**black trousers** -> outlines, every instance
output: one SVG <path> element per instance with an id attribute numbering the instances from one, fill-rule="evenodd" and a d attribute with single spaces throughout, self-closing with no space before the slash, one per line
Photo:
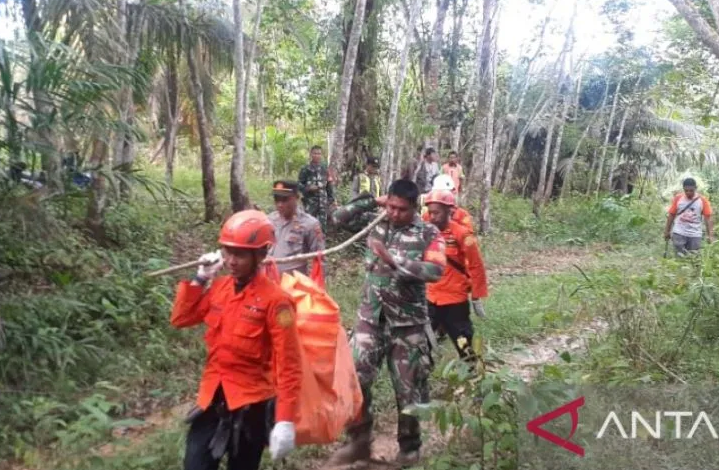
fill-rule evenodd
<path id="1" fill-rule="evenodd" d="M 237 430 L 233 429 L 228 442 L 226 451 L 228 458 L 227 470 L 258 470 L 264 449 L 268 444 L 268 438 L 273 422 L 274 400 L 268 400 L 249 405 L 243 414 L 241 426 Z M 221 387 L 218 388 L 212 404 L 192 422 L 187 437 L 184 461 L 184 470 L 217 470 L 221 460 L 213 457 L 210 448 L 210 444 L 220 423 L 221 417 L 217 407 L 218 403 L 224 406 L 224 398 Z M 233 442 L 237 443 L 235 453 L 234 448 Z"/>
<path id="2" fill-rule="evenodd" d="M 466 302 L 439 306 L 428 301 L 428 311 L 432 327 L 436 331 L 441 328 L 450 338 L 460 357 L 464 360 L 473 365 L 477 358 L 476 354 L 472 347 L 472 343 L 474 331 L 470 316 L 470 305 L 468 301 Z"/>

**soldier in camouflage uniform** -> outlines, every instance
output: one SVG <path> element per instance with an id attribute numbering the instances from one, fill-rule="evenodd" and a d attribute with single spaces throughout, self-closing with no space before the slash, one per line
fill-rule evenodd
<path id="1" fill-rule="evenodd" d="M 311 159 L 310 163 L 301 169 L 298 177 L 299 189 L 303 197 L 302 200 L 305 211 L 320 221 L 323 231 L 326 235 L 326 227 L 329 208 L 334 205 L 334 191 L 326 165 L 322 164 L 322 149 L 318 146 L 313 146 L 310 153 Z"/>
<path id="2" fill-rule="evenodd" d="M 425 283 L 440 280 L 446 263 L 444 238 L 436 227 L 421 221 L 416 208 L 419 192 L 416 184 L 408 180 L 396 180 L 390 188 L 388 195 L 375 199 L 362 199 L 336 210 L 332 216 L 338 223 L 345 223 L 364 212 L 376 209 L 379 203 L 385 204 L 388 218 L 374 228 L 368 236 L 368 248 L 365 260 L 366 272 L 361 303 L 351 343 L 354 351 L 355 363 L 364 399 L 361 417 L 347 428 L 350 441 L 332 456 L 331 465 L 343 465 L 370 458 L 371 434 L 373 419 L 371 412 L 372 395 L 371 390 L 384 358 L 386 357 L 398 407 L 398 441 L 400 450 L 396 460 L 403 465 L 418 461 L 421 444 L 420 427 L 417 418 L 400 413 L 408 405 L 429 402 L 428 379 L 433 366 L 427 329 L 429 325 Z"/>

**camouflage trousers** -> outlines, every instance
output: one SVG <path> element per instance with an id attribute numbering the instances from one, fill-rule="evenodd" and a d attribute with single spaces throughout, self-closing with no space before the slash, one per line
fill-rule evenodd
<path id="1" fill-rule="evenodd" d="M 304 210 L 309 214 L 314 217 L 320 222 L 322 229 L 323 233 L 327 233 L 328 206 L 327 201 L 320 198 L 310 198 L 303 201 Z"/>
<path id="2" fill-rule="evenodd" d="M 351 439 L 370 435 L 374 421 L 371 410 L 372 398 L 372 388 L 384 360 L 386 358 L 398 409 L 397 438 L 401 452 L 410 452 L 421 448 L 421 433 L 418 418 L 401 413 L 403 409 L 409 405 L 429 402 L 429 386 L 428 379 L 433 367 L 429 344 L 423 325 L 390 328 L 382 314 L 379 325 L 374 325 L 360 319 L 356 325 L 351 340 L 357 372 L 363 395 L 363 404 L 361 417 L 347 428 L 347 432 Z"/>

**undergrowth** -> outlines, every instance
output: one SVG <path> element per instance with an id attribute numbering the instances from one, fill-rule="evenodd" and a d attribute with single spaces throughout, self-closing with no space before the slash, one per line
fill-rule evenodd
<path id="1" fill-rule="evenodd" d="M 633 195 L 594 197 L 583 197 L 577 196 L 547 205 L 542 211 L 541 218 L 535 217 L 532 213 L 530 200 L 496 194 L 492 202 L 492 220 L 497 232 L 502 233 L 508 232 L 521 234 L 537 245 L 587 245 L 593 243 L 625 244 L 634 243 L 649 243 L 661 227 L 662 206 L 657 199 L 640 199 Z"/>
<path id="2" fill-rule="evenodd" d="M 177 278 L 188 273 L 156 278 L 145 277 L 144 272 L 192 259 L 215 247 L 217 224 L 199 224 L 202 212 L 197 172 L 179 168 L 175 175 L 179 193 L 159 201 L 137 190 L 128 201 L 115 203 L 107 212 L 108 247 L 97 246 L 84 234 L 85 196 L 77 195 L 41 202 L 25 194 L 9 194 L 1 205 L 0 244 L 0 307 L 5 343 L 0 352 L 0 409 L 4 410 L 0 428 L 0 459 L 17 458 L 30 465 L 38 462 L 37 448 L 48 450 L 74 463 L 66 468 L 152 468 L 176 464 L 183 447 L 178 429 L 155 435 L 131 454 L 99 462 L 81 455 L 91 446 L 110 439 L 113 429 L 134 424 L 133 417 L 141 418 L 154 408 L 178 403 L 193 395 L 205 355 L 200 331 L 170 329 L 168 317 Z M 494 202 L 494 232 L 482 240 L 486 259 L 511 259 L 517 255 L 517 246 L 503 242 L 500 235 L 513 232 L 522 238 L 521 250 L 539 249 L 544 246 L 609 242 L 615 244 L 645 244 L 654 228 L 656 207 L 630 198 L 572 201 L 547 207 L 540 221 L 532 216 L 528 201 L 498 196 Z M 571 295 L 578 273 L 538 278 L 504 279 L 486 303 L 491 318 L 477 326 L 486 342 L 503 346 L 573 321 L 582 305 Z M 478 432 L 483 432 L 482 459 L 504 469 L 514 430 L 509 430 L 511 397 L 518 385 L 505 372 L 489 372 L 480 383 L 467 383 L 442 365 L 435 374 L 440 395 L 463 388 L 465 394 L 456 401 Z M 362 278 L 361 249 L 328 260 L 328 290 L 340 305 L 346 327 L 353 324 L 359 299 L 356 291 Z M 378 380 L 375 404 L 379 413 L 395 408 L 390 384 L 385 373 Z M 248 181 L 251 197 L 265 210 L 271 209 L 270 182 L 257 179 Z M 290 460 L 289 467 L 301 468 L 300 461 L 320 451 L 306 448 Z M 229 201 L 226 178 L 218 179 L 218 200 Z M 427 464 L 428 468 L 449 468 L 441 455 Z M 158 168 L 146 167 L 148 177 L 162 180 Z M 480 405 L 467 399 L 478 396 L 486 397 Z M 444 421 L 458 421 L 448 410 Z"/>
<path id="3" fill-rule="evenodd" d="M 142 407 L 137 397 L 149 393 L 170 398 L 177 394 L 171 388 L 183 386 L 190 377 L 177 376 L 176 371 L 181 368 L 195 375 L 203 358 L 200 344 L 193 335 L 171 329 L 167 321 L 173 295 L 172 279 L 148 278 L 142 273 L 163 266 L 174 257 L 173 237 L 193 224 L 182 211 L 160 211 L 137 200 L 112 206 L 107 214 L 106 227 L 112 248 L 102 248 L 90 242 L 82 229 L 83 200 L 60 198 L 41 203 L 7 194 L 2 209 L 0 229 L 0 290 L 4 345 L 0 352 L 0 409 L 4 410 L 0 428 L 0 458 L 22 458 L 35 447 L 56 443 L 64 449 L 108 437 L 113 427 L 128 425 L 122 417 Z M 195 228 L 198 249 L 202 250 L 203 230 Z"/>
<path id="4" fill-rule="evenodd" d="M 591 347 L 585 361 L 576 365 L 589 373 L 586 379 L 599 383 L 616 384 L 666 382 L 715 382 L 719 367 L 717 356 L 717 341 L 719 334 L 719 247 L 715 244 L 707 246 L 697 255 L 681 259 L 670 257 L 656 266 L 641 273 L 630 273 L 617 269 L 587 274 L 581 285 L 580 297 L 585 309 L 591 309 L 609 321 L 609 332 L 607 338 Z"/>

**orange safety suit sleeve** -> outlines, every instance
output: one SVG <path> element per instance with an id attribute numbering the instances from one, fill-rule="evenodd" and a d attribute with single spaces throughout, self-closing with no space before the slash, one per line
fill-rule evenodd
<path id="1" fill-rule="evenodd" d="M 210 307 L 210 301 L 211 291 L 214 285 L 206 292 L 204 287 L 200 285 L 192 285 L 190 281 L 184 280 L 178 284 L 178 289 L 175 298 L 170 320 L 171 325 L 177 328 L 182 328 L 194 326 L 201 323 L 208 312 Z"/>
<path id="2" fill-rule="evenodd" d="M 702 201 L 702 207 L 703 205 L 702 211 L 702 215 L 706 217 L 711 216 L 712 214 L 712 208 L 707 198 L 703 196 L 700 196 Z"/>
<path id="3" fill-rule="evenodd" d="M 678 209 L 678 203 L 682 196 L 681 194 L 677 194 L 679 195 L 675 195 L 669 208 L 668 211 L 669 214 L 674 215 L 677 213 Z"/>
<path id="4" fill-rule="evenodd" d="M 268 314 L 268 325 L 272 344 L 274 365 L 277 400 L 276 404 L 275 417 L 276 422 L 284 421 L 296 422 L 298 418 L 298 398 L 300 394 L 302 379 L 302 367 L 295 309 L 289 300 L 281 299 L 273 303 Z"/>
<path id="5" fill-rule="evenodd" d="M 487 297 L 488 293 L 486 273 L 481 253 L 477 239 L 472 233 L 467 233 L 460 242 L 464 251 L 464 255 L 466 268 L 469 275 L 471 288 L 471 296 L 473 300 Z"/>

